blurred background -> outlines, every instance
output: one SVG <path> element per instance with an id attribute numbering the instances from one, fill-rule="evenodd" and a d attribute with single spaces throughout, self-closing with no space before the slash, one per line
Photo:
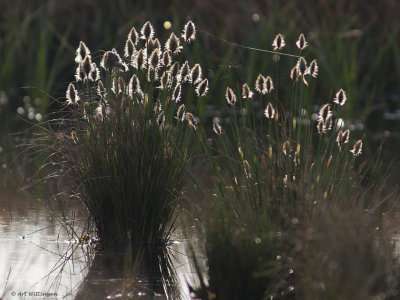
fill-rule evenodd
<path id="1" fill-rule="evenodd" d="M 276 69 L 272 55 L 240 48 L 204 33 L 208 33 L 241 45 L 272 50 L 272 41 L 277 33 L 283 33 L 287 44 L 283 52 L 299 54 L 295 44 L 300 33 L 304 33 L 310 45 L 304 54 L 308 62 L 317 58 L 320 69 L 318 79 L 313 81 L 305 91 L 307 108 L 312 110 L 331 99 L 339 88 L 346 90 L 349 99 L 344 108 L 345 123 L 348 127 L 365 131 L 369 142 L 365 153 L 372 152 L 382 141 L 386 139 L 384 153 L 393 158 L 397 144 L 400 114 L 399 100 L 400 84 L 400 43 L 398 15 L 400 8 L 400 0 L 373 0 L 289 0 L 283 1 L 253 0 L 245 1 L 207 0 L 190 1 L 174 0 L 169 1 L 87 0 L 58 1 L 54 0 L 1 0 L 0 6 L 0 159 L 2 168 L 7 169 L 10 163 L 15 160 L 15 148 L 24 138 L 14 134 L 45 118 L 54 108 L 51 100 L 64 98 L 67 84 L 74 79 L 75 63 L 73 58 L 80 39 L 85 42 L 99 62 L 103 50 L 116 48 L 121 54 L 128 31 L 133 25 L 139 31 L 144 22 L 151 21 L 162 44 L 172 31 L 179 33 L 188 20 L 193 20 L 199 31 L 191 53 L 191 61 L 201 63 L 211 81 L 210 92 L 198 114 L 206 114 L 206 110 L 217 109 L 225 104 L 223 96 L 227 83 L 236 80 L 240 84 L 246 81 L 252 86 L 257 74 L 278 74 L 281 101 L 286 102 L 285 86 L 291 87 L 288 71 L 297 63 L 295 58 L 281 57 L 279 74 Z M 173 26 L 167 30 L 164 25 L 167 20 Z"/>

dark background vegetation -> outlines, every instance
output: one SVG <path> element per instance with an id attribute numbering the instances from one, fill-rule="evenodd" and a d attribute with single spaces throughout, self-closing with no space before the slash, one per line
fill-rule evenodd
<path id="1" fill-rule="evenodd" d="M 33 104 L 36 97 L 42 100 L 35 105 L 35 110 L 44 116 L 52 110 L 51 97 L 60 98 L 64 97 L 67 84 L 74 79 L 74 52 L 80 40 L 84 40 L 95 56 L 102 56 L 101 50 L 108 50 L 114 47 L 121 53 L 128 32 L 133 25 L 139 30 L 145 21 L 151 20 L 161 41 L 172 31 L 180 32 L 187 20 L 192 19 L 199 29 L 238 44 L 270 50 L 272 41 L 277 33 L 283 33 L 288 44 L 284 52 L 299 54 L 294 44 L 300 33 L 304 33 L 310 45 L 305 54 L 307 61 L 317 58 L 320 68 L 319 78 L 306 92 L 310 102 L 305 104 L 312 108 L 312 103 L 321 104 L 332 98 L 334 93 L 341 87 L 347 91 L 349 100 L 345 107 L 344 116 L 349 122 L 361 124 L 366 128 L 371 141 L 379 141 L 397 136 L 398 126 L 396 119 L 400 117 L 398 113 L 400 81 L 400 39 L 398 17 L 400 2 L 395 0 L 361 0 L 347 1 L 343 0 L 237 1 L 220 0 L 216 1 L 135 1 L 119 0 L 115 1 L 71 0 L 67 1 L 1 0 L 0 5 L 0 91 L 2 91 L 0 105 L 1 145 L 3 149 L 2 161 L 10 160 L 16 137 L 9 135 L 27 125 L 16 113 L 17 108 L 24 105 L 23 97 L 29 95 Z M 192 50 L 193 60 L 202 63 L 212 83 L 210 92 L 203 109 L 207 108 L 216 109 L 224 105 L 223 94 L 228 80 L 245 81 L 251 85 L 258 73 L 276 75 L 270 54 L 262 53 L 236 47 L 198 31 L 198 41 Z M 285 86 L 290 68 L 296 63 L 295 59 L 282 58 L 278 81 L 282 90 L 281 95 L 285 98 Z M 168 20 L 173 24 L 171 30 L 163 29 L 163 23 Z"/>

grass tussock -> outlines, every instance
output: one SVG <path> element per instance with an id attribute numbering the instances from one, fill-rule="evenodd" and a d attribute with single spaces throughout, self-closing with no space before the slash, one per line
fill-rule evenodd
<path id="1" fill-rule="evenodd" d="M 101 62 L 95 62 L 89 50 L 82 41 L 76 52 L 76 80 L 68 85 L 60 118 L 44 123 L 45 140 L 49 145 L 49 162 L 62 167 L 61 176 L 71 176 L 75 185 L 74 196 L 80 198 L 90 214 L 101 242 L 106 246 L 121 245 L 125 240 L 148 245 L 165 245 L 173 229 L 179 208 L 183 203 L 183 194 L 189 175 L 195 180 L 191 205 L 196 208 L 203 225 L 201 229 L 207 268 L 202 269 L 197 255 L 191 246 L 192 261 L 199 284 L 192 288 L 194 297 L 205 299 L 325 299 L 352 298 L 395 299 L 399 279 L 396 269 L 398 262 L 393 245 L 390 210 L 394 203 L 384 188 L 385 179 L 378 178 L 377 165 L 364 157 L 362 135 L 350 130 L 341 117 L 352 100 L 343 89 L 339 89 L 314 111 L 307 109 L 311 100 L 309 92 L 318 76 L 318 61 L 306 58 L 309 43 L 302 33 L 294 44 L 300 56 L 284 53 L 289 41 L 281 34 L 276 35 L 268 51 L 275 73 L 251 75 L 255 80 L 247 83 L 230 80 L 222 85 L 217 74 L 211 86 L 218 86 L 226 104 L 224 110 L 213 114 L 209 128 L 200 126 L 196 117 L 197 105 L 187 99 L 206 96 L 209 84 L 200 65 L 180 57 L 196 38 L 196 30 L 193 22 L 188 22 L 181 34 L 171 34 L 162 47 L 150 22 L 146 22 L 140 30 L 130 29 L 122 58 L 115 49 L 102 53 Z M 197 144 L 201 152 L 198 160 L 193 161 Z M 289 60 L 291 67 L 283 72 L 279 65 L 285 66 Z M 285 73 L 287 78 L 280 83 Z M 204 171 L 200 177 L 198 169 Z"/>
<path id="2" fill-rule="evenodd" d="M 196 142 L 194 138 L 197 127 L 197 118 L 185 107 L 191 105 L 185 101 L 184 95 L 190 92 L 202 97 L 207 93 L 208 82 L 202 73 L 200 65 L 191 66 L 179 56 L 183 48 L 183 41 L 173 33 L 163 47 L 155 36 L 151 22 L 147 22 L 139 32 L 133 27 L 127 37 L 123 58 L 114 50 L 104 52 L 99 65 L 92 61 L 91 52 L 82 41 L 76 51 L 76 81 L 69 84 L 67 90 L 61 118 L 45 123 L 51 125 L 45 133 L 48 137 L 51 162 L 65 166 L 62 176 L 70 175 L 75 183 L 75 195 L 81 199 L 94 221 L 99 239 L 108 245 L 119 244 L 128 238 L 136 243 L 155 244 L 163 244 L 168 240 L 176 218 L 177 209 L 182 203 L 182 189 L 187 177 L 187 169 L 191 161 Z M 188 44 L 195 39 L 195 27 L 190 21 L 181 36 Z"/>
<path id="3" fill-rule="evenodd" d="M 362 151 L 362 140 L 345 127 L 340 116 L 348 100 L 345 91 L 341 89 L 314 113 L 306 111 L 302 104 L 310 99 L 304 99 L 302 91 L 312 85 L 317 75 L 316 60 L 308 64 L 304 57 L 299 57 L 292 70 L 291 107 L 285 107 L 279 95 L 280 86 L 277 77 L 259 75 L 254 84 L 244 84 L 241 100 L 239 87 L 236 91 L 232 86 L 243 84 L 231 82 L 225 93 L 226 107 L 223 118 L 229 118 L 228 125 L 223 125 L 214 118 L 212 141 L 208 140 L 202 144 L 209 175 L 212 179 L 203 181 L 203 201 L 199 201 L 200 216 L 204 225 L 203 232 L 206 267 L 202 269 L 196 255 L 192 250 L 193 263 L 200 285 L 194 289 L 193 296 L 202 299 L 365 299 L 373 297 L 381 299 L 395 299 L 398 295 L 395 286 L 400 282 L 396 269 L 399 263 L 395 252 L 391 226 L 387 226 L 388 214 L 394 202 L 383 189 L 385 181 L 377 178 L 377 168 L 375 162 L 368 162 Z M 279 51 L 285 44 L 281 35 L 277 35 L 272 45 Z M 254 96 L 249 90 L 251 86 L 255 87 Z"/>

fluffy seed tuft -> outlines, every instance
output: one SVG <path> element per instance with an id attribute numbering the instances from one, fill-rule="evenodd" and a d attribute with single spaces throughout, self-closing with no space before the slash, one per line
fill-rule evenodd
<path id="1" fill-rule="evenodd" d="M 188 44 L 195 40 L 196 31 L 194 23 L 192 21 L 188 21 L 184 27 L 183 34 L 182 32 L 182 37 L 187 44 L 188 42 Z"/>

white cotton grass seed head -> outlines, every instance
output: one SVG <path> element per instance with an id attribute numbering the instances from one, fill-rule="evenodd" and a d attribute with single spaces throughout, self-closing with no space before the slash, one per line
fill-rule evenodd
<path id="1" fill-rule="evenodd" d="M 245 99 L 249 99 L 253 98 L 254 93 L 251 90 L 247 83 L 244 83 L 242 86 L 242 98 Z"/>
<path id="2" fill-rule="evenodd" d="M 76 89 L 74 84 L 72 83 L 71 82 L 68 86 L 66 93 L 66 101 L 68 105 L 77 105 L 80 99 L 78 92 Z"/>
<path id="3" fill-rule="evenodd" d="M 149 69 L 152 70 L 157 71 L 160 67 L 160 56 L 159 49 L 157 48 L 155 49 L 154 49 L 149 58 L 148 65 Z"/>
<path id="4" fill-rule="evenodd" d="M 89 74 L 91 70 L 91 58 L 90 56 L 86 56 L 84 60 L 79 63 L 77 68 L 76 70 L 75 77 L 76 81 L 81 81 L 86 82 L 88 79 Z"/>
<path id="5" fill-rule="evenodd" d="M 177 84 L 174 89 L 172 95 L 172 101 L 179 102 L 181 99 L 181 84 Z"/>
<path id="6" fill-rule="evenodd" d="M 188 44 L 194 41 L 195 40 L 196 32 L 195 26 L 193 22 L 192 21 L 188 21 L 184 27 L 182 35 L 182 37 L 187 44 L 188 42 Z"/>
<path id="7" fill-rule="evenodd" d="M 135 46 L 133 42 L 128 38 L 126 41 L 124 49 L 124 57 L 129 59 L 134 55 L 135 51 Z"/>
<path id="8" fill-rule="evenodd" d="M 151 55 L 155 49 L 158 49 L 159 51 L 158 53 L 161 60 L 162 52 L 161 45 L 158 39 L 156 37 L 155 39 L 151 39 L 147 41 L 146 46 L 146 51 L 148 55 Z"/>
<path id="9" fill-rule="evenodd" d="M 191 113 L 190 112 L 186 112 L 185 117 L 187 121 L 189 126 L 193 128 L 195 130 L 197 130 L 197 126 L 198 122 L 197 118 Z"/>
<path id="10" fill-rule="evenodd" d="M 91 54 L 90 51 L 86 45 L 83 41 L 80 41 L 79 45 L 76 51 L 75 62 L 79 64 L 80 63 L 88 56 L 90 57 Z"/>
<path id="11" fill-rule="evenodd" d="M 286 44 L 282 35 L 282 34 L 278 33 L 280 34 L 277 34 L 272 44 L 274 51 L 279 50 L 285 47 Z"/>
<path id="12" fill-rule="evenodd" d="M 88 78 L 90 81 L 94 81 L 94 82 L 99 80 L 100 78 L 100 73 L 99 69 L 95 63 L 93 63 L 92 62 L 91 67 Z"/>
<path id="13" fill-rule="evenodd" d="M 132 42 L 135 47 L 138 44 L 139 40 L 139 36 L 135 28 L 136 27 L 132 27 L 129 33 L 127 38 Z"/>
<path id="14" fill-rule="evenodd" d="M 165 51 L 170 50 L 173 55 L 176 55 L 180 53 L 183 48 L 180 44 L 180 41 L 178 37 L 172 32 L 165 44 Z"/>
<path id="15" fill-rule="evenodd" d="M 162 55 L 162 66 L 167 67 L 169 67 L 172 63 L 172 52 L 169 50 L 165 51 L 164 51 Z"/>
<path id="16" fill-rule="evenodd" d="M 264 116 L 269 119 L 273 119 L 275 116 L 275 110 L 272 104 L 270 103 L 268 103 L 264 111 Z"/>
<path id="17" fill-rule="evenodd" d="M 135 69 L 140 70 L 146 69 L 147 67 L 147 54 L 146 49 L 142 48 L 136 52 L 134 56 L 134 59 L 132 59 L 132 65 Z"/>
<path id="18" fill-rule="evenodd" d="M 362 140 L 357 140 L 353 146 L 353 147 L 350 151 L 354 156 L 358 156 L 362 154 L 362 149 L 363 143 L 362 145 Z"/>
<path id="19" fill-rule="evenodd" d="M 265 87 L 266 93 L 270 93 L 274 88 L 274 85 L 272 80 L 270 76 L 267 76 L 265 79 Z"/>
<path id="20" fill-rule="evenodd" d="M 190 74 L 190 82 L 194 85 L 195 85 L 201 82 L 202 78 L 202 70 L 200 65 L 199 64 L 195 64 L 193 68 L 191 69 Z"/>
<path id="21" fill-rule="evenodd" d="M 325 104 L 320 108 L 318 116 L 318 120 L 320 120 L 324 121 L 332 116 L 332 111 L 330 110 L 330 106 L 329 104 Z"/>
<path id="22" fill-rule="evenodd" d="M 339 131 L 337 135 L 336 141 L 339 147 L 340 149 L 342 145 L 349 142 L 349 137 L 350 133 L 349 129 L 348 129 L 343 132 L 342 130 Z"/>
<path id="23" fill-rule="evenodd" d="M 179 106 L 177 110 L 175 118 L 180 121 L 183 122 L 185 120 L 186 116 L 186 108 L 184 104 L 183 104 Z"/>
<path id="24" fill-rule="evenodd" d="M 173 63 L 170 67 L 168 71 L 171 77 L 171 79 L 177 78 L 180 70 L 180 66 L 179 62 L 174 62 L 176 63 Z"/>
<path id="25" fill-rule="evenodd" d="M 347 99 L 346 92 L 342 89 L 340 89 L 336 94 L 334 99 L 333 102 L 341 106 L 343 106 L 345 103 Z"/>
<path id="26" fill-rule="evenodd" d="M 207 93 L 209 88 L 208 85 L 209 87 L 208 79 L 204 79 L 197 85 L 196 90 L 196 92 L 197 96 L 201 97 L 206 96 Z"/>
<path id="27" fill-rule="evenodd" d="M 141 91 L 140 83 L 139 79 L 135 73 L 131 78 L 128 85 L 128 95 L 133 99 L 135 95 L 139 94 L 143 91 Z"/>
<path id="28" fill-rule="evenodd" d="M 95 119 L 98 121 L 104 121 L 108 115 L 110 115 L 111 110 L 109 106 L 105 103 L 100 103 L 95 110 Z"/>
<path id="29" fill-rule="evenodd" d="M 213 130 L 217 135 L 221 135 L 223 133 L 222 128 L 220 124 L 220 119 L 218 117 L 214 117 L 213 120 Z"/>
<path id="30" fill-rule="evenodd" d="M 298 49 L 303 50 L 308 46 L 308 44 L 303 33 L 301 33 L 297 41 L 296 40 L 296 45 Z"/>
<path id="31" fill-rule="evenodd" d="M 180 69 L 178 75 L 178 81 L 182 83 L 186 82 L 190 82 L 191 80 L 191 70 L 188 61 L 185 61 L 185 62 Z"/>
<path id="32" fill-rule="evenodd" d="M 296 65 L 298 75 L 302 77 L 307 74 L 308 69 L 307 67 L 307 63 L 304 57 L 300 57 Z"/>
<path id="33" fill-rule="evenodd" d="M 236 104 L 236 96 L 232 89 L 229 87 L 227 87 L 225 95 L 225 99 L 228 105 L 233 106 L 237 105 Z"/>
<path id="34" fill-rule="evenodd" d="M 314 59 L 314 60 L 310 62 L 307 72 L 307 73 L 311 75 L 312 77 L 317 78 L 318 74 L 318 67 L 317 60 Z"/>
<path id="35" fill-rule="evenodd" d="M 262 75 L 260 73 L 256 79 L 255 85 L 255 89 L 257 92 L 261 94 L 265 94 L 266 93 L 265 82 L 265 77 Z"/>
<path id="36" fill-rule="evenodd" d="M 342 118 L 338 118 L 336 122 L 336 127 L 337 129 L 341 129 L 345 127 L 344 126 L 345 124 L 343 119 Z"/>
<path id="37" fill-rule="evenodd" d="M 147 21 L 143 26 L 141 29 L 141 34 L 140 38 L 146 41 L 153 38 L 154 34 L 154 29 L 150 21 Z"/>
<path id="38" fill-rule="evenodd" d="M 124 72 L 128 70 L 128 68 L 126 64 L 122 61 L 119 55 L 116 50 L 117 49 L 112 49 L 112 51 L 107 51 L 103 56 L 100 66 L 104 69 L 108 71 L 112 70 L 116 70 L 118 69 L 124 71 Z"/>

